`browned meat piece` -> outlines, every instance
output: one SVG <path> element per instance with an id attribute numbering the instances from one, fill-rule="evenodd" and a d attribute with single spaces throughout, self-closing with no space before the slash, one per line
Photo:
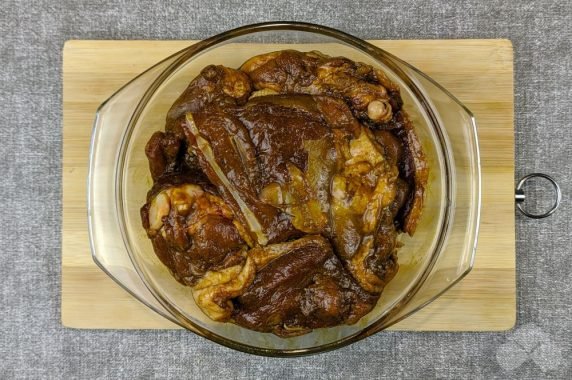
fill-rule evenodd
<path id="1" fill-rule="evenodd" d="M 330 223 L 333 231 L 333 240 L 338 254 L 352 274 L 363 288 L 370 292 L 378 293 L 382 291 L 386 283 L 385 277 L 377 274 L 367 263 L 380 262 L 387 259 L 388 254 L 378 248 L 384 243 L 379 239 L 395 239 L 392 218 L 382 218 L 388 212 L 396 196 L 398 172 L 397 167 L 386 160 L 380 147 L 369 130 L 362 128 L 359 137 L 350 139 L 343 139 L 341 143 L 340 171 L 332 178 Z M 379 231 L 384 228 L 389 233 L 380 235 Z M 389 253 L 393 254 L 393 248 Z"/>
<path id="2" fill-rule="evenodd" d="M 190 286 L 197 305 L 214 321 L 231 321 L 254 330 L 288 336 L 303 334 L 315 328 L 355 323 L 372 309 L 384 288 L 397 272 L 397 238 L 400 231 L 413 234 L 421 214 L 428 171 L 421 145 L 402 106 L 399 90 L 382 72 L 364 64 L 341 57 L 332 58 L 317 52 L 304 53 L 289 50 L 253 57 L 236 70 L 218 66 L 207 66 L 189 85 L 168 112 L 165 132 L 156 132 L 145 147 L 154 184 L 141 211 L 142 221 L 157 255 L 179 281 Z"/>
<path id="3" fill-rule="evenodd" d="M 370 293 L 381 293 L 386 282 L 367 263 L 376 263 L 376 267 L 381 267 L 394 251 L 380 252 L 378 238 L 387 238 L 377 233 L 380 228 L 383 210 L 391 206 L 396 193 L 397 166 L 385 160 L 383 149 L 376 142 L 371 132 L 356 121 L 348 107 L 341 101 L 329 97 L 293 96 L 270 96 L 256 97 L 243 108 L 222 110 L 209 107 L 201 112 L 188 115 L 188 124 L 185 130 L 204 171 L 243 222 L 253 234 L 253 239 L 261 245 L 285 240 L 301 231 L 307 233 L 321 233 L 332 238 L 339 256 L 359 284 Z M 315 170 L 308 170 L 311 162 Z"/>
<path id="4" fill-rule="evenodd" d="M 146 145 L 145 152 L 149 162 L 149 166 L 152 177 L 154 181 L 158 179 L 164 172 L 166 172 L 169 165 L 168 159 L 163 151 L 162 141 L 165 135 L 163 132 L 157 131 L 152 136 Z"/>
<path id="5" fill-rule="evenodd" d="M 403 158 L 404 153 L 403 152 L 404 148 L 400 140 L 396 137 L 392 131 L 386 130 L 377 130 L 373 131 L 376 142 L 383 148 L 383 152 L 386 159 L 389 162 L 393 165 L 399 165 Z"/>
<path id="6" fill-rule="evenodd" d="M 377 70 L 366 64 L 355 62 L 343 57 L 330 57 L 317 52 L 311 52 L 305 53 L 292 50 L 286 50 L 253 57 L 241 66 L 241 70 L 249 74 L 256 89 L 270 89 L 280 93 L 303 93 L 317 95 L 325 95 L 343 98 L 349 104 L 357 118 L 375 125 L 387 123 L 392 119 L 393 113 L 398 111 L 402 103 L 397 86 L 390 81 L 381 70 Z"/>
<path id="7" fill-rule="evenodd" d="M 180 139 L 170 133 L 165 133 L 157 131 L 153 134 L 146 146 L 145 150 L 149 163 L 151 173 L 154 181 L 158 180 L 162 175 L 180 170 L 178 158 L 179 154 L 184 154 L 184 148 L 185 144 L 183 139 Z"/>
<path id="8" fill-rule="evenodd" d="M 171 107 L 167 114 L 165 129 L 166 133 L 158 132 L 153 135 L 146 146 L 146 153 L 149 160 L 152 176 L 155 181 L 163 174 L 173 172 L 184 172 L 188 168 L 195 172 L 198 167 L 198 158 L 188 150 L 186 139 L 183 128 L 186 123 L 186 113 L 198 111 L 208 105 L 233 106 L 243 104 L 247 101 L 252 89 L 250 79 L 243 72 L 222 66 L 211 65 L 204 68 L 201 72 L 188 86 Z"/>
<path id="9" fill-rule="evenodd" d="M 200 308 L 212 319 L 218 321 L 226 321 L 230 319 L 235 309 L 231 299 L 244 293 L 251 284 L 254 279 L 255 273 L 270 262 L 296 248 L 303 250 L 309 238 L 303 238 L 298 240 L 285 243 L 272 244 L 264 247 L 256 247 L 250 250 L 247 254 L 244 262 L 221 270 L 209 271 L 193 286 L 193 295 Z"/>
<path id="10" fill-rule="evenodd" d="M 193 154 L 197 155 L 204 171 L 212 182 L 218 186 L 220 192 L 252 232 L 255 240 L 262 245 L 287 239 L 303 233 L 321 233 L 326 231 L 329 205 L 329 191 L 331 175 L 334 169 L 336 153 L 332 138 L 331 128 L 325 120 L 321 109 L 323 101 L 316 102 L 311 96 L 273 96 L 258 97 L 248 102 L 245 107 L 225 110 L 209 107 L 202 111 L 190 115 L 185 129 Z"/>
<path id="11" fill-rule="evenodd" d="M 421 145 L 410 122 L 404 114 L 400 113 L 398 119 L 402 127 L 390 131 L 386 130 L 380 130 L 374 131 L 375 139 L 384 149 L 387 159 L 399 166 L 400 175 L 399 189 L 394 203 L 392 214 L 399 229 L 412 235 L 415 231 L 422 209 L 425 189 L 428 178 L 428 169 Z"/>
<path id="12" fill-rule="evenodd" d="M 256 272 L 256 266 L 254 261 L 249 256 L 245 256 L 245 262 L 216 271 L 209 271 L 194 285 L 192 291 L 194 299 L 203 312 L 213 320 L 221 322 L 229 321 L 234 310 L 232 299 L 243 294 L 253 280 Z"/>
<path id="13" fill-rule="evenodd" d="M 427 169 L 420 143 L 405 113 L 401 110 L 402 102 L 398 87 L 388 79 L 383 72 L 363 63 L 355 62 L 343 57 L 329 57 L 317 52 L 304 53 L 291 50 L 286 50 L 253 57 L 241 66 L 241 70 L 249 75 L 256 89 L 266 89 L 281 93 L 302 93 L 338 97 L 345 100 L 350 107 L 356 118 L 374 129 L 394 130 L 401 146 L 398 150 L 404 151 L 405 163 L 400 165 L 400 175 L 411 187 L 408 198 L 398 217 L 398 225 L 401 230 L 410 234 L 414 233 L 422 208 L 424 196 L 424 190 L 427 180 Z"/>
<path id="14" fill-rule="evenodd" d="M 215 270 L 242 263 L 248 246 L 248 234 L 242 225 L 235 219 L 233 214 L 220 197 L 206 191 L 200 186 L 193 184 L 182 184 L 184 185 L 159 187 L 154 193 L 150 193 L 148 201 L 141 210 L 142 222 L 159 258 L 170 270 L 178 281 L 191 286 L 208 271 Z"/>
<path id="15" fill-rule="evenodd" d="M 177 137 L 175 134 L 169 132 L 165 133 L 157 131 L 152 135 L 145 148 L 145 152 L 148 159 L 151 174 L 154 181 L 162 182 L 162 178 L 177 175 L 185 177 L 191 174 L 195 174 L 204 177 L 200 171 L 196 157 L 187 150 L 187 144 L 185 139 Z"/>
<path id="16" fill-rule="evenodd" d="M 425 189 L 427 185 L 429 171 L 422 146 L 414 130 L 411 122 L 405 114 L 400 113 L 398 120 L 403 127 L 395 130 L 396 136 L 401 140 L 403 147 L 403 157 L 400 161 L 400 174 L 408 183 L 411 189 L 404 205 L 397 216 L 399 222 L 402 230 L 413 236 L 422 213 Z"/>
<path id="17" fill-rule="evenodd" d="M 247 106 L 240 112 L 240 118 L 252 138 L 256 154 L 257 162 L 262 174 L 259 196 L 266 202 L 282 210 L 291 217 L 293 225 L 299 230 L 306 233 L 324 233 L 327 229 L 327 218 L 329 207 L 329 189 L 331 176 L 335 166 L 335 151 L 331 129 L 324 119 L 317 102 L 310 96 L 270 96 L 258 97 L 248 102 Z"/>
<path id="18" fill-rule="evenodd" d="M 190 116 L 187 134 L 204 170 L 238 215 L 243 215 L 243 221 L 260 245 L 283 240 L 299 231 L 310 233 L 321 233 L 332 237 L 341 259 L 362 287 L 370 292 L 380 293 L 386 283 L 366 263 L 373 262 L 380 266 L 387 254 L 380 255 L 377 241 L 382 211 L 391 205 L 396 192 L 397 166 L 389 164 L 384 158 L 382 150 L 369 131 L 354 119 L 349 109 L 343 102 L 319 97 L 315 99 L 309 96 L 266 96 L 255 98 L 235 116 L 232 109 L 224 111 L 210 108 Z M 319 166 L 318 170 L 308 171 L 310 156 L 313 160 L 312 166 Z M 333 194 L 328 200 L 325 196 L 330 189 Z M 309 145 L 323 149 L 308 149 Z"/>
<path id="19" fill-rule="evenodd" d="M 245 104 L 252 91 L 251 82 L 247 75 L 241 71 L 221 66 L 209 65 L 203 69 L 199 75 L 191 81 L 189 85 L 168 111 L 166 122 L 166 131 L 175 130 L 178 136 L 183 136 L 182 131 L 180 131 L 180 122 L 184 123 L 184 116 L 190 112 L 197 112 L 209 105 L 217 105 L 223 107 L 229 107 Z"/>
<path id="20" fill-rule="evenodd" d="M 248 132 L 240 122 L 232 114 L 214 109 L 209 109 L 203 112 L 192 114 L 187 114 L 187 126 L 185 131 L 194 153 L 199 158 L 199 162 L 203 170 L 211 182 L 216 186 L 221 194 L 251 233 L 253 240 L 260 245 L 286 240 L 299 234 L 292 224 L 290 218 L 279 209 L 259 199 L 257 193 L 260 186 L 260 170 L 255 159 L 255 150 Z"/>
<path id="21" fill-rule="evenodd" d="M 254 330 L 274 333 L 280 336 L 291 336 L 303 334 L 315 328 L 332 326 L 344 323 L 354 323 L 371 310 L 378 298 L 362 290 L 344 270 L 327 240 L 319 236 L 309 235 L 296 241 L 281 244 L 281 255 L 259 270 L 253 282 L 234 302 L 235 309 L 233 317 L 236 323 Z"/>

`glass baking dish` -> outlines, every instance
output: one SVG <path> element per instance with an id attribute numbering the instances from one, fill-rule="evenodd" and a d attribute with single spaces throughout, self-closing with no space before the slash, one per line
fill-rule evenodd
<path id="1" fill-rule="evenodd" d="M 334 349 L 357 341 L 385 329 L 422 308 L 463 278 L 473 267 L 479 225 L 481 182 L 478 140 L 475 119 L 471 112 L 450 93 L 422 72 L 391 54 L 362 40 L 337 30 L 312 24 L 281 22 L 250 25 L 229 31 L 190 46 L 161 61 L 128 83 L 102 104 L 97 111 L 92 135 L 88 184 L 88 216 L 90 241 L 93 258 L 100 268 L 142 303 L 171 321 L 206 338 L 229 347 L 250 353 L 277 356 L 303 355 Z M 353 325 L 318 329 L 307 335 L 284 339 L 270 334 L 251 331 L 233 324 L 213 322 L 195 305 L 190 289 L 177 282 L 156 256 L 141 224 L 139 210 L 152 183 L 144 150 L 145 145 L 152 133 L 163 128 L 166 113 L 170 106 L 202 68 L 209 64 L 237 67 L 248 58 L 255 55 L 286 48 L 305 51 L 318 50 L 331 56 L 343 56 L 372 65 L 385 71 L 389 78 L 400 86 L 405 108 L 413 122 L 426 154 L 430 172 L 423 216 L 413 237 L 401 235 L 403 246 L 398 253 L 400 270 L 386 288 L 374 310 Z"/>

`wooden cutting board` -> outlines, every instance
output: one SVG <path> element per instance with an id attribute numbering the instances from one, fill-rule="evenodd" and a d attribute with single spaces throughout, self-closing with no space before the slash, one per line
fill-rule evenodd
<path id="1" fill-rule="evenodd" d="M 513 328 L 516 318 L 514 186 L 513 65 L 513 50 L 511 42 L 506 40 L 419 40 L 413 41 L 370 41 L 375 45 L 387 50 L 424 71 L 458 97 L 476 115 L 480 140 L 483 181 L 482 186 L 483 201 L 479 242 L 474 269 L 465 279 L 428 307 L 392 327 L 396 330 L 450 331 L 497 331 Z M 155 63 L 194 42 L 192 41 L 67 41 L 63 53 L 63 177 L 62 274 L 61 310 L 63 326 L 77 328 L 144 329 L 178 328 L 133 298 L 100 270 L 92 261 L 88 239 L 86 201 L 86 184 L 90 136 L 96 108 L 126 82 Z"/>

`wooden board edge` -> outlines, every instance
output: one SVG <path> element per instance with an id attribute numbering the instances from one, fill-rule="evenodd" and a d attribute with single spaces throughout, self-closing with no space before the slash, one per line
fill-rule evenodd
<path id="1" fill-rule="evenodd" d="M 71 176 L 67 171 L 68 167 L 66 164 L 66 146 L 65 142 L 68 128 L 66 128 L 68 115 L 65 111 L 66 89 L 66 62 L 70 60 L 66 58 L 75 47 L 74 45 L 81 43 L 83 40 L 68 40 L 63 43 L 61 68 L 62 72 L 62 101 L 61 105 L 62 115 L 62 122 L 61 126 L 62 138 L 62 180 L 61 185 L 62 189 L 61 200 L 61 208 L 62 216 L 61 221 L 62 225 L 61 232 L 61 247 L 60 254 L 61 264 L 60 287 L 60 295 L 59 299 L 60 305 L 60 324 L 65 328 L 86 328 L 75 324 L 69 314 L 65 300 L 70 298 L 66 284 L 69 284 L 69 280 L 67 280 L 69 267 L 65 265 L 67 256 L 66 253 L 69 249 L 66 242 L 66 221 L 69 217 L 69 213 L 68 209 L 69 205 L 66 201 L 69 195 L 65 185 L 66 180 Z M 89 249 L 88 254 L 91 255 L 91 243 L 88 241 L 87 245 Z M 87 203 L 85 203 L 85 217 L 88 218 L 87 209 Z M 86 183 L 88 178 L 85 178 Z"/>
<path id="2" fill-rule="evenodd" d="M 514 96 L 515 92 L 514 79 L 515 79 L 514 68 L 515 63 L 514 58 L 514 45 L 510 39 L 501 39 L 500 41 L 504 48 L 508 50 L 510 66 L 510 83 L 513 96 L 512 101 L 512 106 L 510 110 L 510 118 L 512 126 L 512 139 L 510 167 L 512 174 L 512 190 L 516 187 L 515 179 L 516 171 L 516 165 L 515 161 L 516 157 L 516 134 L 515 111 L 515 105 Z M 492 330 L 495 331 L 509 331 L 514 329 L 517 324 L 518 306 L 517 286 L 516 245 L 516 205 L 513 201 L 513 216 L 511 219 L 512 224 L 511 228 L 512 242 L 511 247 L 514 270 L 513 268 L 511 279 L 511 287 L 514 289 L 511 306 L 511 312 L 510 319 L 507 319 L 507 323 L 499 328 L 499 330 Z"/>
<path id="3" fill-rule="evenodd" d="M 66 114 L 65 110 L 66 64 L 66 58 L 69 53 L 70 47 L 69 41 L 65 41 L 62 50 L 61 76 L 62 82 L 62 101 L 61 105 L 62 119 L 61 129 L 62 137 L 62 172 L 61 187 L 62 191 L 61 196 L 61 211 L 62 215 L 61 220 L 61 229 L 60 233 L 61 245 L 60 255 L 61 265 L 59 301 L 60 312 L 60 316 L 59 320 L 61 325 L 66 328 L 73 328 L 73 326 L 67 322 L 68 315 L 65 307 L 66 293 L 66 267 L 65 263 L 66 253 L 66 231 L 64 227 L 66 218 L 66 201 L 65 188 L 64 184 L 66 180 L 65 154 L 66 150 L 65 146 L 66 136 Z"/>

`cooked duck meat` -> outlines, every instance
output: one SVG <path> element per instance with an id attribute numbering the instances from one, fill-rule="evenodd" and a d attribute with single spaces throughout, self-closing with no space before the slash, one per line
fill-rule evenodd
<path id="1" fill-rule="evenodd" d="M 167 185 L 159 188 L 149 196 L 148 201 L 141 211 L 143 224 L 158 256 L 177 280 L 184 284 L 193 286 L 208 271 L 226 267 L 231 264 L 244 262 L 244 251 L 248 250 L 249 234 L 220 197 L 195 184 L 187 183 L 179 185 Z"/>
<path id="2" fill-rule="evenodd" d="M 250 59 L 241 66 L 241 70 L 247 73 L 251 78 L 256 89 L 270 89 L 279 93 L 302 93 L 316 95 L 325 95 L 344 99 L 351 108 L 357 118 L 375 125 L 381 125 L 388 122 L 392 119 L 393 113 L 399 111 L 402 103 L 397 86 L 391 82 L 381 70 L 375 69 L 371 66 L 342 57 L 330 57 L 314 51 L 306 53 L 292 50 L 286 50 L 255 56 Z"/>
<path id="3" fill-rule="evenodd" d="M 168 112 L 166 120 L 166 131 L 172 131 L 177 135 L 182 137 L 182 133 L 180 130 L 181 122 L 184 124 L 185 115 L 190 112 L 194 113 L 199 111 L 210 105 L 216 105 L 222 107 L 240 105 L 245 104 L 252 92 L 252 83 L 249 77 L 244 72 L 222 66 L 209 65 L 203 69 L 199 75 L 194 79 L 190 83 L 186 89 L 174 103 Z"/>
<path id="4" fill-rule="evenodd" d="M 218 189 L 221 195 L 248 228 L 254 240 L 260 245 L 285 240 L 299 235 L 291 222 L 290 217 L 277 208 L 259 199 L 258 195 L 261 174 L 256 159 L 254 146 L 248 132 L 241 122 L 232 115 L 222 110 L 208 108 L 202 112 L 187 115 L 187 125 L 185 131 L 193 153 L 197 156 L 202 169 L 209 179 Z"/>
<path id="5" fill-rule="evenodd" d="M 405 153 L 403 159 L 399 162 L 400 168 L 403 178 L 407 181 L 410 186 L 410 190 L 409 195 L 405 203 L 398 216 L 400 228 L 411 235 L 414 233 L 422 213 L 425 189 L 428 179 L 429 170 L 420 141 L 413 128 L 412 124 L 404 113 L 400 113 L 399 118 L 404 128 L 395 129 L 395 134 L 401 141 Z"/>
<path id="6" fill-rule="evenodd" d="M 254 280 L 242 294 L 234 300 L 235 309 L 234 318 L 236 323 L 254 330 L 265 332 L 272 332 L 280 336 L 291 336 L 303 334 L 314 328 L 333 326 L 345 323 L 355 323 L 372 309 L 378 297 L 363 290 L 344 269 L 340 261 L 334 253 L 328 240 L 318 235 L 308 235 L 295 241 L 280 244 L 281 254 L 260 269 Z M 259 249 L 263 251 L 276 249 L 270 246 Z"/>
<path id="7" fill-rule="evenodd" d="M 289 50 L 252 57 L 237 70 L 219 66 L 207 66 L 170 108 L 164 132 L 156 132 L 145 147 L 154 184 L 141 211 L 142 221 L 157 255 L 177 280 L 191 287 L 198 306 L 214 321 L 230 321 L 256 331 L 271 332 L 284 337 L 302 334 L 316 328 L 355 323 L 374 307 L 384 288 L 397 272 L 398 233 L 413 234 L 421 214 L 428 170 L 419 140 L 402 106 L 399 90 L 379 69 L 341 57 L 333 58 L 317 52 L 305 53 Z"/>
<path id="8" fill-rule="evenodd" d="M 356 118 L 374 130 L 391 130 L 401 141 L 405 150 L 404 165 L 400 166 L 400 174 L 412 187 L 403 211 L 398 218 L 399 227 L 408 234 L 413 234 L 422 208 L 424 190 L 427 180 L 427 169 L 421 145 L 406 114 L 401 109 L 403 104 L 398 87 L 387 78 L 383 71 L 362 63 L 352 61 L 343 57 L 330 57 L 317 52 L 309 52 L 305 53 L 292 50 L 283 50 L 253 57 L 242 65 L 241 69 L 250 75 L 254 88 L 271 90 L 277 93 L 301 93 L 341 98 L 349 105 Z"/>

